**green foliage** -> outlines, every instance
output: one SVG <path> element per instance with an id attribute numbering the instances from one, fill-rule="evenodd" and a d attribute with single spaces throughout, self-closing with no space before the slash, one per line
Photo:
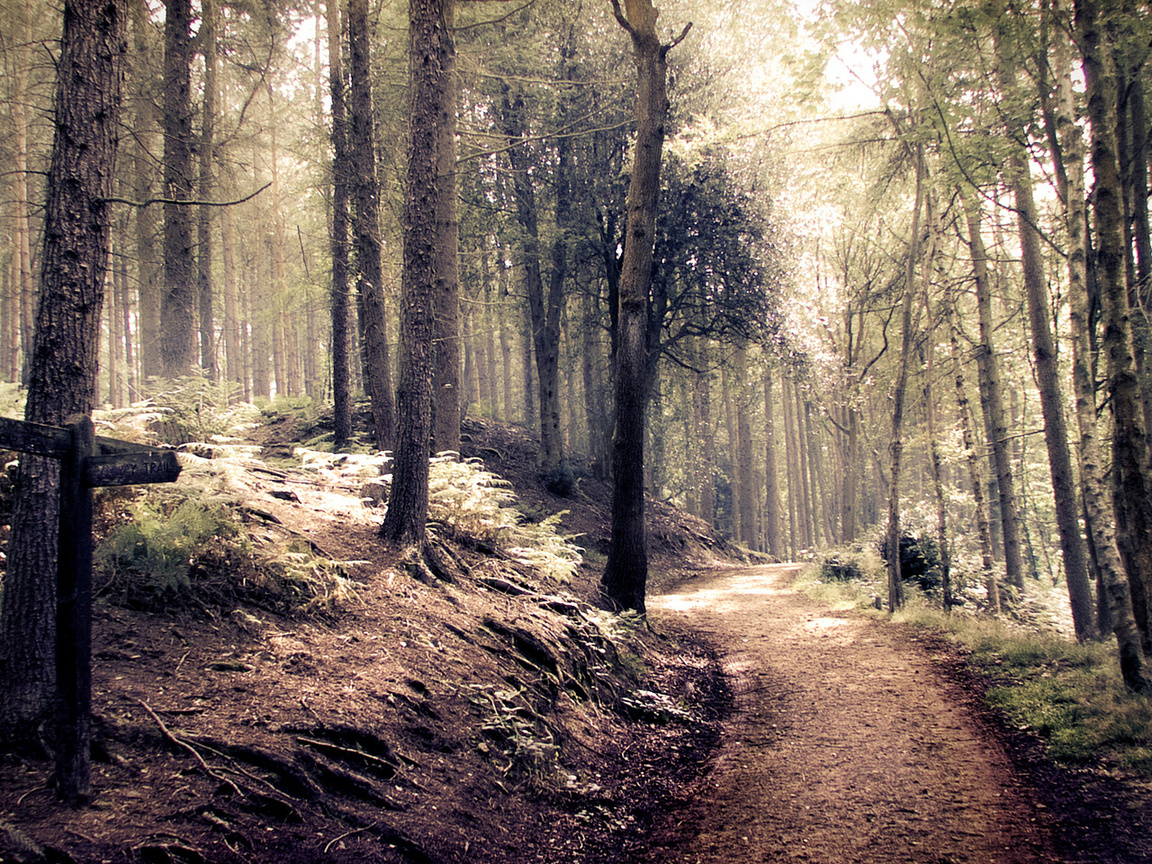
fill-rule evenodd
<path id="1" fill-rule="evenodd" d="M 481 731 L 486 740 L 477 745 L 480 752 L 491 757 L 494 764 L 507 779 L 517 785 L 524 785 L 537 792 L 545 792 L 556 788 L 559 780 L 557 759 L 559 748 L 548 726 L 533 709 L 524 696 L 524 691 L 488 685 L 470 685 L 472 692 L 468 699 L 482 717 Z"/>
<path id="2" fill-rule="evenodd" d="M 900 568 L 902 580 L 915 582 L 925 593 L 940 589 L 943 577 L 943 566 L 937 541 L 932 537 L 903 532 L 899 539 Z M 887 560 L 889 556 L 888 541 L 886 535 L 881 541 L 879 549 L 880 555 Z"/>
<path id="3" fill-rule="evenodd" d="M 571 467 L 566 463 L 546 471 L 541 477 L 542 484 L 549 492 L 560 497 L 569 498 L 575 493 L 578 483 L 578 477 Z"/>
<path id="4" fill-rule="evenodd" d="M 168 513 L 155 502 L 143 498 L 129 505 L 130 520 L 114 527 L 95 554 L 109 578 L 105 588 L 129 605 L 149 607 L 171 602 L 192 589 L 192 573 L 198 562 L 223 555 L 226 562 L 230 554 L 247 554 L 245 540 L 237 529 L 234 515 L 225 507 L 185 500 Z"/>
<path id="5" fill-rule="evenodd" d="M 824 559 L 820 566 L 819 579 L 826 582 L 830 581 L 837 582 L 858 581 L 864 579 L 865 575 L 859 563 L 852 558 L 834 555 Z"/>
<path id="6" fill-rule="evenodd" d="M 1096 642 L 1081 644 L 1051 632 L 1039 632 L 1008 622 L 961 615 L 951 615 L 925 607 L 898 614 L 895 619 L 935 632 L 960 645 L 970 664 L 988 679 L 987 701 L 1004 713 L 1011 723 L 1043 738 L 1053 759 L 1063 764 L 1079 767 L 1103 766 L 1137 771 L 1152 778 L 1152 699 L 1127 692 L 1119 673 L 1114 644 Z"/>
<path id="7" fill-rule="evenodd" d="M 99 411 L 93 416 L 100 427 L 100 434 L 141 442 L 177 445 L 195 441 L 203 442 L 235 436 L 245 428 L 250 428 L 259 421 L 259 411 L 253 404 L 237 401 L 235 387 L 224 383 L 214 383 L 196 375 L 173 380 L 151 379 L 146 389 L 144 399 L 125 409 Z"/>
<path id="8" fill-rule="evenodd" d="M 187 605 L 226 606 L 244 599 L 272 606 L 283 613 L 326 614 L 356 598 L 356 584 L 348 577 L 342 564 L 319 555 L 302 543 L 268 548 L 253 542 L 244 526 L 244 517 L 238 506 L 210 499 L 206 502 L 177 494 L 151 493 L 128 504 L 124 519 L 111 529 L 96 551 L 96 561 L 103 574 L 102 592 L 123 605 L 154 611 Z"/>
<path id="9" fill-rule="evenodd" d="M 551 515 L 537 522 L 528 522 L 515 506 L 516 499 L 508 482 L 485 470 L 478 459 L 462 462 L 450 455 L 432 459 L 429 486 L 429 515 L 431 520 L 441 524 L 457 537 L 467 537 L 495 545 L 511 557 L 534 568 L 544 576 L 556 582 L 567 584 L 582 559 L 582 550 L 569 541 L 574 538 L 559 533 L 559 524 L 566 511 Z"/>

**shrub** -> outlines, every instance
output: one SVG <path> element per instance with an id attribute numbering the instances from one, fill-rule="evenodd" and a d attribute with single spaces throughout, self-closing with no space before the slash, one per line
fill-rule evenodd
<path id="1" fill-rule="evenodd" d="M 865 574 L 857 561 L 851 558 L 845 559 L 838 556 L 833 556 L 825 559 L 821 565 L 818 578 L 823 582 L 835 581 L 839 582 L 858 581 L 865 579 Z"/>
<path id="2" fill-rule="evenodd" d="M 918 537 L 909 533 L 902 533 L 899 542 L 900 570 L 902 579 L 907 582 L 915 582 L 925 593 L 940 589 L 942 581 L 942 564 L 939 547 L 935 539 L 928 537 Z M 879 547 L 879 551 L 884 560 L 889 560 L 888 538 L 884 536 Z"/>
<path id="3" fill-rule="evenodd" d="M 575 493 L 579 479 L 569 464 L 565 463 L 542 473 L 540 478 L 543 486 L 551 493 L 560 497 L 569 498 Z"/>

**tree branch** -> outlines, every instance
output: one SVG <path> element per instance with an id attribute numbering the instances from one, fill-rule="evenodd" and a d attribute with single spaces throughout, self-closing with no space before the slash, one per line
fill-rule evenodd
<path id="1" fill-rule="evenodd" d="M 183 200 L 160 198 L 149 198 L 142 202 L 138 202 L 127 199 L 112 197 L 104 199 L 105 203 L 117 203 L 139 208 L 145 208 L 153 204 L 171 204 L 193 206 L 227 207 L 244 203 L 254 198 L 273 185 L 269 182 L 260 188 L 245 197 L 232 201 L 221 202 L 215 201 L 189 200 Z"/>

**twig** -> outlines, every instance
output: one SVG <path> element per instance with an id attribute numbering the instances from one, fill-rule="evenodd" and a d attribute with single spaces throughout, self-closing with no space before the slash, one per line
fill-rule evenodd
<path id="1" fill-rule="evenodd" d="M 368 825 L 348 831 L 338 836 L 329 842 L 324 848 L 324 853 L 327 854 L 334 845 L 341 840 L 353 835 L 369 830 L 377 825 L 379 821 L 374 821 Z"/>
<path id="2" fill-rule="evenodd" d="M 154 720 L 167 739 L 174 744 L 187 750 L 193 756 L 208 775 L 219 781 L 228 785 L 242 798 L 247 797 L 233 781 L 212 769 L 206 762 L 197 750 L 188 743 L 178 738 L 169 730 L 161 719 L 146 702 L 140 699 L 136 699 Z"/>
<path id="3" fill-rule="evenodd" d="M 30 789 L 21 795 L 16 802 L 18 807 L 30 795 L 38 791 L 49 790 L 51 787 L 49 783 L 44 783 Z"/>

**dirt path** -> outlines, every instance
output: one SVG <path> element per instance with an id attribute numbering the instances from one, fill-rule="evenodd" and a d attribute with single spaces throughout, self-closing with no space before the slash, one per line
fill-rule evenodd
<path id="1" fill-rule="evenodd" d="M 1018 864 L 1055 861 L 1047 815 L 1015 773 L 1000 742 L 933 668 L 933 661 L 901 632 L 852 613 L 834 612 L 788 589 L 795 567 L 772 566 L 705 574 L 649 602 L 655 626 L 690 627 L 716 644 L 736 696 L 736 714 L 729 722 L 715 763 L 684 808 L 657 826 L 650 860 L 665 862 L 783 862 L 787 861 L 924 864 Z"/>

